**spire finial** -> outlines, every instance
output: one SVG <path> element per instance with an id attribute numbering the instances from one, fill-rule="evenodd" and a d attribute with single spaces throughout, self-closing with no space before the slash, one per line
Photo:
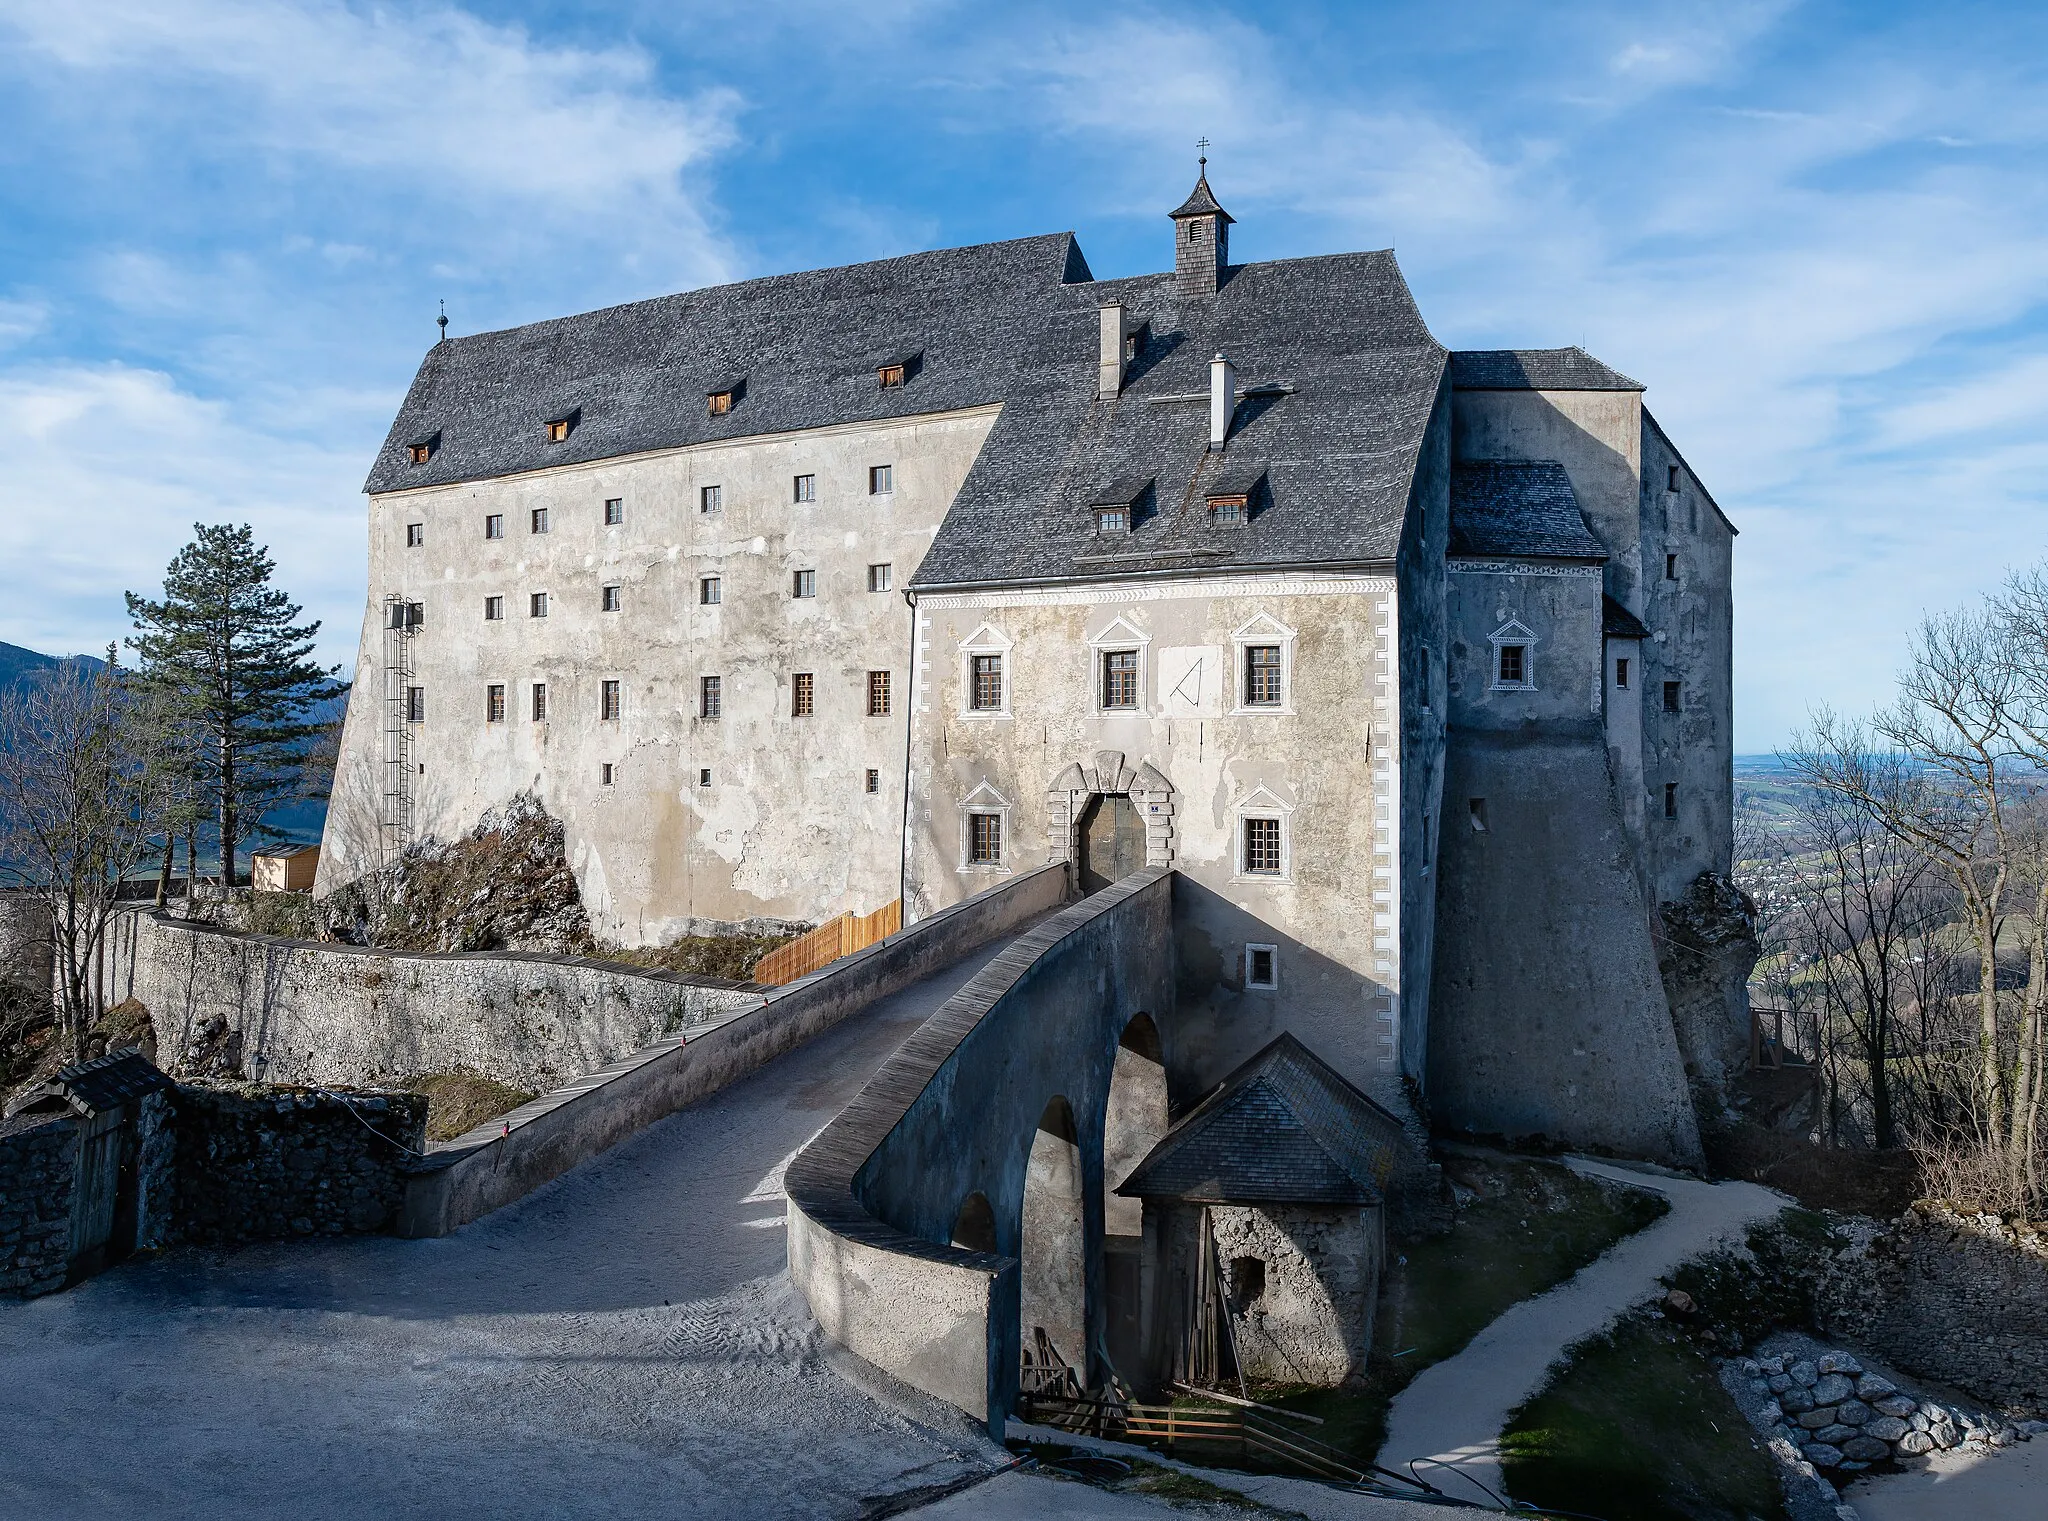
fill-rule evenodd
<path id="1" fill-rule="evenodd" d="M 440 333 L 439 341 L 445 341 L 449 322 L 445 309 L 445 298 L 439 301 L 439 314 L 436 320 Z"/>
<path id="2" fill-rule="evenodd" d="M 1199 156 L 1198 162 L 1204 175 L 1206 168 L 1206 150 L 1211 141 L 1204 135 L 1197 142 Z"/>

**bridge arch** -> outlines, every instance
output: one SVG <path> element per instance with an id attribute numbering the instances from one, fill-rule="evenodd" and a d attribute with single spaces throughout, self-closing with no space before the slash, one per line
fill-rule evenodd
<path id="1" fill-rule="evenodd" d="M 955 1218 L 950 1237 L 950 1245 L 966 1251 L 993 1253 L 997 1251 L 996 1225 L 992 1206 L 986 1194 L 976 1191 L 963 1200 Z"/>
<path id="2" fill-rule="evenodd" d="M 1114 1193 L 1166 1134 L 1169 1124 L 1168 1088 L 1160 1033 L 1150 1013 L 1138 1012 L 1124 1025 L 1113 1056 L 1102 1124 L 1102 1294 L 1106 1352 L 1110 1365 L 1127 1384 L 1135 1384 L 1143 1358 L 1143 1329 L 1150 1315 L 1144 1264 L 1142 1201 Z"/>

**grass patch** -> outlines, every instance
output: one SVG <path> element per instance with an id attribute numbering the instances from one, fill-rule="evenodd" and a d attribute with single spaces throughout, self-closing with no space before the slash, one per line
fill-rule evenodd
<path id="1" fill-rule="evenodd" d="M 322 937 L 320 918 L 310 892 L 252 891 L 247 899 L 246 925 L 251 932 L 301 940 L 316 940 Z"/>
<path id="2" fill-rule="evenodd" d="M 1325 1424 L 1311 1434 L 1360 1461 L 1370 1461 L 1384 1442 L 1387 1408 L 1421 1370 L 1462 1350 L 1478 1332 L 1514 1304 L 1562 1283 L 1619 1241 L 1658 1220 L 1670 1208 L 1660 1195 L 1585 1178 L 1554 1162 L 1499 1156 L 1448 1156 L 1442 1164 L 1461 1201 L 1452 1228 L 1445 1234 L 1392 1245 L 1375 1322 L 1375 1343 L 1362 1386 L 1346 1389 L 1267 1388 L 1256 1395 L 1264 1401 L 1320 1417 Z"/>
<path id="3" fill-rule="evenodd" d="M 428 1097 L 427 1139 L 431 1141 L 448 1141 L 533 1099 L 536 1095 L 473 1073 L 460 1071 L 424 1075 L 411 1080 L 407 1087 Z"/>
<path id="4" fill-rule="evenodd" d="M 1776 1470 L 1704 1355 L 1665 1323 L 1644 1316 L 1626 1322 L 1611 1335 L 1584 1343 L 1552 1383 L 1512 1416 L 1503 1437 L 1503 1465 L 1508 1491 L 1522 1503 L 1595 1515 L 1610 1521 L 1781 1521 L 1785 1514 Z"/>
<path id="5" fill-rule="evenodd" d="M 691 975 L 749 981 L 760 958 L 798 937 L 775 935 L 724 935 L 716 936 L 689 936 L 660 947 L 605 947 L 601 953 L 607 958 L 638 966 Z"/>

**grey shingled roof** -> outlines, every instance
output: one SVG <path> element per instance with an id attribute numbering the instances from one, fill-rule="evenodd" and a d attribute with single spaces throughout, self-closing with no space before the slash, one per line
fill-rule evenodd
<path id="1" fill-rule="evenodd" d="M 1018 377 L 1048 362 L 1047 318 L 1092 301 L 1059 299 L 1064 289 L 1091 276 L 1071 234 L 1054 234 L 713 287 L 440 343 L 429 349 L 364 486 L 371 494 L 496 476 L 715 440 L 952 410 L 1000 402 L 1016 389 Z M 706 395 L 739 376 L 745 391 L 728 414 L 710 416 Z M 906 386 L 883 390 L 876 374 L 883 365 L 909 361 L 917 371 Z M 427 464 L 411 465 L 405 444 L 438 433 L 441 442 Z M 574 414 L 578 422 L 566 442 L 548 444 L 542 423 Z"/>
<path id="2" fill-rule="evenodd" d="M 1644 624 L 1623 605 L 1608 595 L 1603 595 L 1603 637 L 1641 640 L 1649 637 L 1649 632 Z"/>
<path id="3" fill-rule="evenodd" d="M 1452 470 L 1449 551 L 1452 556 L 1605 559 L 1608 551 L 1587 527 L 1565 467 L 1556 462 L 1474 461 L 1457 463 Z"/>
<path id="4" fill-rule="evenodd" d="M 1217 215 L 1223 222 L 1231 223 L 1235 221 L 1217 202 L 1207 181 L 1205 167 L 1198 177 L 1197 184 L 1185 202 L 1169 215 L 1174 219 L 1207 215 Z"/>
<path id="5" fill-rule="evenodd" d="M 1231 567 L 1390 562 L 1397 552 L 1420 448 L 1444 380 L 1446 354 L 1429 333 L 1389 251 L 1234 266 L 1216 295 L 1182 294 L 1172 273 L 1096 283 L 1069 233 L 745 282 L 447 342 L 430 349 L 366 484 L 372 493 L 489 477 L 688 444 L 997 404 L 1003 409 L 912 584 L 917 587 L 1099 577 Z M 1119 300 L 1149 331 L 1118 399 L 1097 401 L 1098 306 Z M 1085 505 L 1105 481 L 1153 478 L 1152 507 L 1128 538 L 1108 546 L 1083 527 Z M 1234 359 L 1243 393 L 1291 380 L 1292 394 L 1241 394 L 1226 451 L 1207 450 L 1208 361 L 1220 349 Z M 1265 468 L 1262 509 L 1249 524 L 1215 525 L 1204 498 L 1209 479 L 1251 462 Z M 703 397 L 715 383 L 743 373 L 746 393 L 727 416 L 710 417 Z M 908 386 L 882 390 L 876 368 L 911 353 L 921 356 Z M 405 441 L 436 433 L 441 441 L 427 464 L 411 465 Z M 541 424 L 574 412 L 578 421 L 566 442 L 548 444 Z"/>
<path id="6" fill-rule="evenodd" d="M 1558 349 L 1458 351 L 1451 355 L 1451 372 L 1454 386 L 1467 390 L 1645 390 L 1643 385 L 1575 346 Z"/>
<path id="7" fill-rule="evenodd" d="M 1165 1197 L 1205 1202 L 1379 1205 L 1403 1139 L 1399 1121 L 1343 1079 L 1292 1036 L 1283 1034 L 1233 1073 L 1154 1148 L 1116 1192 L 1129 1197 Z"/>
<path id="8" fill-rule="evenodd" d="M 89 1115 L 101 1114 L 133 1100 L 175 1086 L 174 1081 L 136 1050 L 131 1048 L 62 1069 L 11 1106 L 15 1113 L 50 1111 L 64 1105 Z"/>

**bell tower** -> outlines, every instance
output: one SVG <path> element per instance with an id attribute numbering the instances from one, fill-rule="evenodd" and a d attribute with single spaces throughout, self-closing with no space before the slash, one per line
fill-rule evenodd
<path id="1" fill-rule="evenodd" d="M 1206 180 L 1206 154 L 1200 158 L 1199 180 L 1187 200 L 1170 215 L 1176 226 L 1176 269 L 1179 291 L 1184 295 L 1214 295 L 1227 270 L 1227 229 L 1234 219 L 1217 203 Z"/>

